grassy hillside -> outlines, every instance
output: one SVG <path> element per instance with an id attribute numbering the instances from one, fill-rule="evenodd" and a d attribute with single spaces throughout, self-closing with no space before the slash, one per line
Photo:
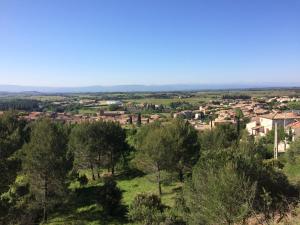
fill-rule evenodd
<path id="1" fill-rule="evenodd" d="M 126 217 L 122 216 L 118 217 L 113 217 L 106 215 L 101 206 L 95 203 L 95 196 L 98 189 L 104 184 L 100 181 L 92 181 L 87 185 L 80 188 L 78 183 L 73 183 L 70 188 L 73 189 L 72 200 L 68 201 L 68 203 L 60 209 L 58 213 L 51 215 L 47 224 L 56 225 L 61 225 L 70 224 L 75 225 L 86 224 L 91 225 L 114 224 L 129 224 Z M 126 211 L 128 207 L 138 193 L 142 193 L 146 192 L 157 193 L 157 186 L 155 182 L 155 175 L 146 175 L 131 177 L 123 176 L 121 173 L 117 178 L 118 186 L 123 192 L 123 210 Z M 174 203 L 174 199 L 176 195 L 176 191 L 180 186 L 180 184 L 170 180 L 163 184 L 163 191 L 162 200 L 164 204 L 171 207 Z M 78 189 L 74 191 L 76 187 Z"/>

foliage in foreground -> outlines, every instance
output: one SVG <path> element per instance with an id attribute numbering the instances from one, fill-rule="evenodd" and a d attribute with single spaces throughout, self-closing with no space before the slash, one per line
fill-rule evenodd
<path id="1" fill-rule="evenodd" d="M 189 224 L 229 224 L 235 224 L 245 220 L 250 214 L 255 193 L 256 185 L 251 183 L 245 176 L 238 173 L 235 165 L 229 163 L 222 167 L 216 169 L 212 168 L 205 168 L 199 166 L 194 169 L 191 181 L 187 183 L 184 189 L 184 197 L 186 206 L 189 212 L 186 216 Z"/>
<path id="2" fill-rule="evenodd" d="M 29 224 L 49 221 L 53 224 L 77 223 L 120 224 L 126 223 L 126 206 L 130 205 L 128 216 L 133 222 L 143 224 L 231 224 L 244 222 L 253 215 L 262 215 L 260 223 L 272 221 L 275 217 L 280 219 L 286 216 L 296 206 L 299 199 L 299 190 L 287 178 L 277 166 L 282 163 L 268 159 L 262 150 L 267 146 L 265 142 L 257 143 L 234 126 L 221 126 L 202 133 L 198 140 L 198 133 L 184 120 L 172 120 L 164 124 L 155 123 L 140 127 L 137 132 L 125 132 L 119 124 L 102 122 L 81 124 L 71 127 L 48 120 L 40 120 L 27 126 L 15 117 L 0 117 L 0 166 L 5 169 L 0 171 L 0 176 L 3 181 L 0 191 L 0 224 Z M 161 196 L 136 193 L 148 188 L 152 179 L 145 180 L 152 176 L 156 178 L 158 192 Z M 176 175 L 170 182 L 174 185 L 164 185 L 168 181 L 163 175 Z M 292 147 L 294 157 L 298 157 L 298 146 Z M 141 175 L 134 166 L 143 170 L 148 176 Z M 126 141 L 127 139 L 136 149 L 128 148 Z M 125 162 L 129 167 L 117 167 L 116 165 Z M 173 200 L 174 193 L 178 193 L 175 204 Z M 111 173 L 103 174 L 104 169 L 108 169 Z M 138 181 L 143 183 L 140 188 L 136 185 Z M 55 218 L 64 217 L 59 223 Z M 126 134 L 132 136 L 126 139 Z M 150 191 L 156 191 L 153 186 Z"/>

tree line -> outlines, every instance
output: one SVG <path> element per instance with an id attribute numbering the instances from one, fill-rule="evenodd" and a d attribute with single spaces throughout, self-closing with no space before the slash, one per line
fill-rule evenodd
<path id="1" fill-rule="evenodd" d="M 251 96 L 242 94 L 238 95 L 229 94 L 231 95 L 226 94 L 224 95 L 222 95 L 222 99 L 226 100 L 229 99 L 235 100 L 239 99 L 246 100 L 251 99 Z"/>
<path id="2" fill-rule="evenodd" d="M 40 101 L 36 100 L 26 99 L 3 99 L 1 100 L 0 101 L 0 110 L 4 111 L 11 110 L 19 110 L 32 111 L 39 110 Z"/>

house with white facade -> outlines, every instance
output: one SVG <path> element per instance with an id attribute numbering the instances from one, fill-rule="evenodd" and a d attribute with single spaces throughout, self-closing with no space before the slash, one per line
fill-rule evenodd
<path id="1" fill-rule="evenodd" d="M 291 130 L 292 136 L 292 141 L 294 141 L 299 138 L 300 138 L 300 121 L 295 121 L 297 122 L 292 123 L 287 126 L 288 127 L 287 132 L 290 132 Z"/>
<path id="2" fill-rule="evenodd" d="M 246 129 L 248 130 L 249 134 L 257 136 L 264 136 L 270 131 L 274 128 L 276 122 L 278 126 L 281 126 L 286 128 L 288 125 L 293 123 L 300 119 L 300 115 L 294 112 L 286 112 L 280 113 L 273 113 L 262 115 L 253 120 L 246 125 Z"/>

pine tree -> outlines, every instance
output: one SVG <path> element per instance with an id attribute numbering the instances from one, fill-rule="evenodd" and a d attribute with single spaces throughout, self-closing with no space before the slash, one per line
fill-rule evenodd
<path id="1" fill-rule="evenodd" d="M 100 141 L 100 139 L 101 135 L 97 134 L 98 133 L 93 132 L 93 128 L 92 128 L 90 123 L 81 123 L 83 124 L 79 124 L 73 128 L 70 135 L 70 139 L 68 144 L 69 146 L 70 151 L 72 151 L 74 155 L 74 165 L 76 169 L 91 169 L 92 179 L 95 180 L 95 168 L 97 157 L 97 152 L 96 141 Z"/>
<path id="2" fill-rule="evenodd" d="M 23 168 L 28 180 L 31 194 L 34 196 L 37 203 L 41 205 L 43 210 L 43 221 L 47 221 L 48 213 L 49 209 L 59 200 L 59 196 L 63 196 L 65 189 L 66 177 L 68 170 L 68 161 L 66 157 L 67 153 L 67 143 L 65 136 L 58 127 L 58 126 L 47 119 L 41 119 L 34 124 L 29 143 L 24 146 L 24 152 L 25 156 L 23 162 Z"/>
<path id="3" fill-rule="evenodd" d="M 8 190 L 15 180 L 16 177 L 21 168 L 21 163 L 19 159 L 15 156 L 16 152 L 20 149 L 26 140 L 30 129 L 27 129 L 27 123 L 17 117 L 17 115 L 13 112 L 5 112 L 0 118 L 0 196 Z M 0 198 L 0 224 L 6 224 L 7 222 L 6 218 L 9 208 L 6 201 Z"/>
<path id="4" fill-rule="evenodd" d="M 169 155 L 170 153 L 170 160 L 168 163 L 169 165 L 167 169 L 168 170 L 174 171 L 178 173 L 180 182 L 183 182 L 185 172 L 191 172 L 192 167 L 195 165 L 198 159 L 200 151 L 200 146 L 198 140 L 198 134 L 196 130 L 187 122 L 182 119 L 174 119 L 174 120 L 166 126 L 166 131 L 171 145 Z"/>
<path id="5" fill-rule="evenodd" d="M 157 182 L 158 188 L 158 194 L 160 195 L 162 194 L 161 183 L 161 171 L 166 169 L 169 161 L 170 154 L 170 148 L 171 144 L 166 132 L 165 129 L 161 128 L 159 123 L 153 123 L 143 127 L 138 133 L 137 136 L 137 144 L 136 142 L 137 154 L 135 160 L 136 165 L 145 172 L 156 173 Z"/>

